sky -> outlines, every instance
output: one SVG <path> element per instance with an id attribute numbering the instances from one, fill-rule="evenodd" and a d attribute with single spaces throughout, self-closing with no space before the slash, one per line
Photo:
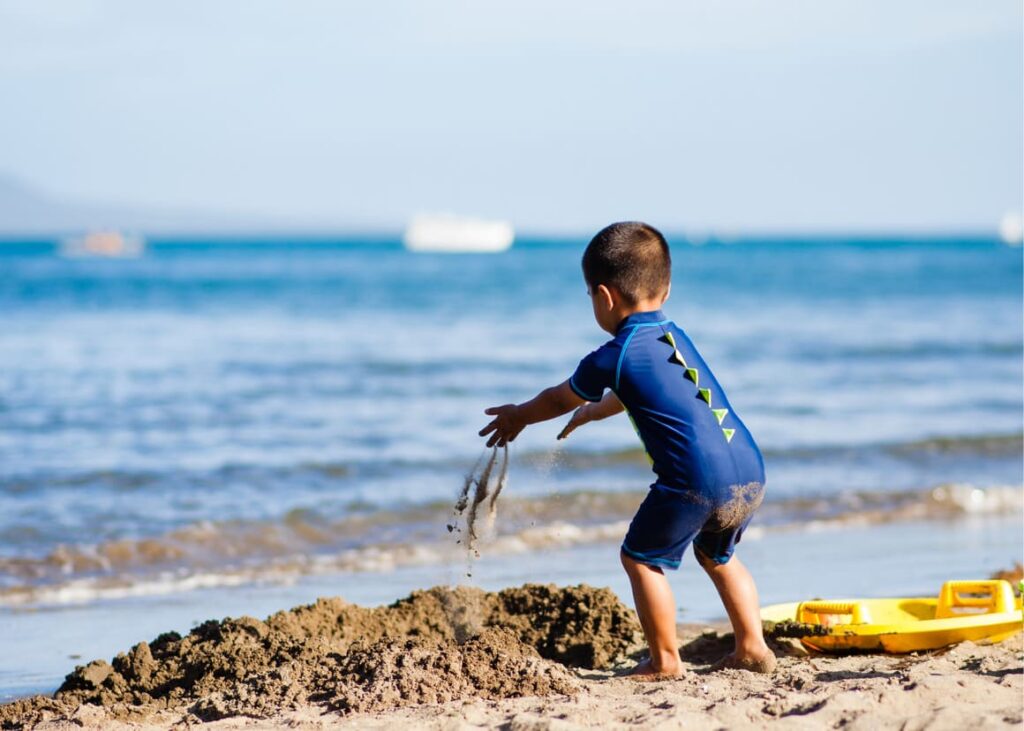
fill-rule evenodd
<path id="1" fill-rule="evenodd" d="M 374 0 L 371 4 L 324 1 L 206 0 L 169 3 L 86 0 L 0 0 L 0 173 L 62 199 L 173 210 L 207 211 L 304 228 L 396 228 L 417 211 L 443 211 L 511 219 L 520 230 L 590 231 L 614 219 L 643 219 L 665 228 L 717 232 L 990 230 L 1024 198 L 1024 85 L 1021 1 L 813 0 L 484 2 Z"/>

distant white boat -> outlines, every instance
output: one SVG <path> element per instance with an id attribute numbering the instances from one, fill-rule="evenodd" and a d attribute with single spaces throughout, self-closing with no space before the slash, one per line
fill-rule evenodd
<path id="1" fill-rule="evenodd" d="M 422 214 L 413 217 L 406 230 L 403 239 L 405 247 L 411 251 L 426 252 L 464 252 L 495 253 L 509 249 L 514 241 L 514 229 L 508 221 L 478 219 L 448 214 Z"/>
<path id="2" fill-rule="evenodd" d="M 1020 246 L 1024 237 L 1024 222 L 1020 213 L 1010 211 L 1003 216 L 1000 222 L 999 231 L 1002 241 L 1009 246 Z"/>
<path id="3" fill-rule="evenodd" d="M 139 236 L 129 236 L 116 231 L 95 231 L 79 237 L 68 238 L 61 242 L 60 251 L 62 256 L 78 258 L 83 257 L 128 258 L 140 256 L 145 250 L 145 241 Z"/>

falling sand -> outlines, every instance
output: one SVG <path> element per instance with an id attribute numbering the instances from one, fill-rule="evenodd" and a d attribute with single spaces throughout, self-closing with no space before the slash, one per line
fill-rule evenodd
<path id="1" fill-rule="evenodd" d="M 460 518 L 465 514 L 465 524 L 466 548 L 472 555 L 479 556 L 477 545 L 481 532 L 479 524 L 480 508 L 487 500 L 487 512 L 485 527 L 491 530 L 497 517 L 497 501 L 507 481 L 509 465 L 509 454 L 507 444 L 502 450 L 499 465 L 499 447 L 494 447 L 489 454 L 485 451 L 465 478 L 453 510 L 453 520 L 447 526 L 449 532 L 463 532 L 458 523 Z M 491 480 L 497 466 L 499 475 L 493 485 Z"/>

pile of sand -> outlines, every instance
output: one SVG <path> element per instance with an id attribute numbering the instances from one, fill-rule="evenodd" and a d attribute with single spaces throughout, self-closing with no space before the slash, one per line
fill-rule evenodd
<path id="1" fill-rule="evenodd" d="M 204 622 L 184 637 L 169 632 L 118 655 L 109 664 L 101 659 L 75 669 L 53 697 L 37 696 L 0 706 L 0 727 L 23 728 L 44 719 L 69 718 L 87 704 L 103 707 L 108 718 L 135 722 L 165 711 L 204 721 L 234 716 L 264 717 L 310 704 L 340 712 L 385 709 L 473 697 L 499 698 L 575 693 L 580 682 L 559 663 L 589 668 L 608 667 L 639 645 L 640 631 L 632 612 L 608 589 L 528 585 L 495 593 L 467 588 L 420 591 L 387 607 L 363 608 L 334 598 L 275 614 L 262 621 L 247 617 Z"/>
<path id="2" fill-rule="evenodd" d="M 644 684 L 615 676 L 611 669 L 637 649 L 639 630 L 630 613 L 609 590 L 529 585 L 492 594 L 470 589 L 435 589 L 416 593 L 388 607 L 366 609 L 333 598 L 273 615 L 264 621 L 246 618 L 204 623 L 184 637 L 172 633 L 138 645 L 109 663 L 97 661 L 76 669 L 55 696 L 24 699 L 0 707 L 0 726 L 11 729 L 41 725 L 40 731 L 75 727 L 90 731 L 169 731 L 197 721 L 214 720 L 221 731 L 284 727 L 322 731 L 386 731 L 400 726 L 443 731 L 465 727 L 514 729 L 681 728 L 709 731 L 724 728 L 841 728 L 856 731 L 887 729 L 1021 728 L 1024 685 L 1024 647 L 1021 634 L 995 646 L 970 643 L 911 655 L 859 654 L 836 656 L 809 653 L 785 632 L 772 641 L 780 666 L 772 677 L 737 671 L 709 672 L 708 665 L 733 647 L 733 637 L 722 627 L 682 626 L 680 654 L 685 672 L 679 679 Z M 596 668 L 573 674 L 564 664 Z"/>
<path id="3" fill-rule="evenodd" d="M 579 688 L 579 681 L 562 666 L 543 660 L 533 648 L 523 644 L 513 632 L 502 628 L 489 628 L 463 644 L 417 640 L 398 642 L 387 640 L 352 648 L 339 664 L 336 691 L 328 703 L 331 708 L 340 712 L 386 710 L 407 705 L 434 704 L 465 698 L 499 699 L 526 696 L 575 695 Z"/>

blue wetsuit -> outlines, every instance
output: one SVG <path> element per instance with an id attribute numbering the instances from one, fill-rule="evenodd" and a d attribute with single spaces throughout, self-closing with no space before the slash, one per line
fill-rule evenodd
<path id="1" fill-rule="evenodd" d="M 606 388 L 613 391 L 625 407 L 647 451 L 657 478 L 631 524 L 621 550 L 636 560 L 655 566 L 677 569 L 686 546 L 692 542 L 699 553 L 721 564 L 728 561 L 762 498 L 765 476 L 762 456 L 748 429 L 734 412 L 724 392 L 686 334 L 660 311 L 630 314 L 619 326 L 614 338 L 584 358 L 568 382 L 577 395 L 589 401 L 600 401 Z"/>

